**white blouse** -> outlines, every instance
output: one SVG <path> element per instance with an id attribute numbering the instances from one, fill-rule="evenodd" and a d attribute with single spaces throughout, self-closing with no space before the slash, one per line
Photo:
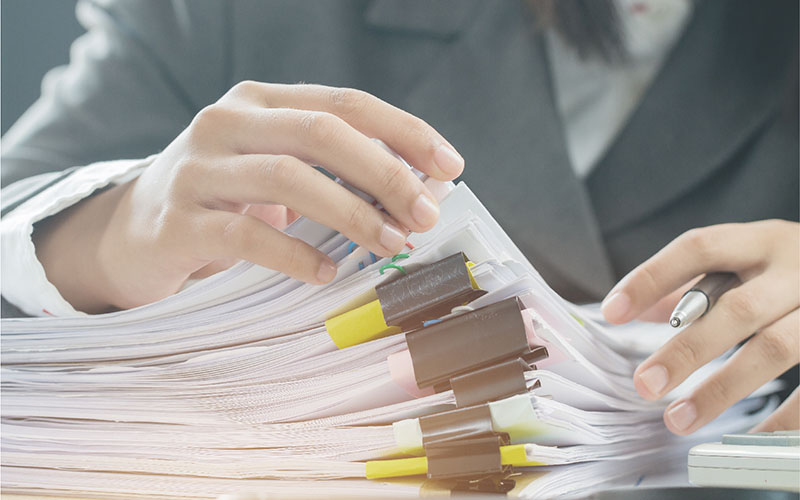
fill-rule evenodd
<path id="1" fill-rule="evenodd" d="M 614 64 L 595 59 L 584 60 L 554 32 L 548 33 L 546 38 L 558 109 L 561 115 L 569 155 L 573 169 L 578 178 L 583 179 L 591 172 L 628 121 L 688 23 L 692 7 L 690 0 L 616 0 L 624 46 L 629 57 L 623 62 Z"/>

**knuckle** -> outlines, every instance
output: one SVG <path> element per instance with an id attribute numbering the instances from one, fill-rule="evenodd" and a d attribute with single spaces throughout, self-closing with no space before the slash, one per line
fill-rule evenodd
<path id="1" fill-rule="evenodd" d="M 248 227 L 248 220 L 244 217 L 234 217 L 223 226 L 221 237 L 225 246 L 241 251 L 248 248 L 250 243 L 250 239 L 252 234 Z"/>
<path id="2" fill-rule="evenodd" d="M 196 132 L 204 132 L 208 130 L 213 131 L 218 131 L 221 124 L 228 123 L 234 113 L 227 108 L 218 104 L 212 104 L 201 109 L 195 116 L 190 125 L 191 129 Z"/>
<path id="3" fill-rule="evenodd" d="M 370 208 L 364 203 L 360 202 L 355 202 L 348 212 L 347 224 L 349 228 L 356 229 L 360 229 L 364 228 L 369 217 L 369 212 Z"/>
<path id="4" fill-rule="evenodd" d="M 330 91 L 328 96 L 332 107 L 340 116 L 349 116 L 362 114 L 369 105 L 372 99 L 371 95 L 365 92 L 359 90 L 348 88 L 335 88 Z"/>
<path id="5" fill-rule="evenodd" d="M 765 228 L 770 231 L 780 231 L 785 228 L 788 221 L 783 220 L 779 219 L 766 219 L 768 220 L 759 221 L 755 223 L 760 226 Z"/>
<path id="6" fill-rule="evenodd" d="M 648 263 L 649 264 L 642 265 L 639 269 L 637 277 L 637 281 L 641 284 L 643 291 L 644 289 L 648 295 L 656 294 L 659 288 L 659 283 L 663 280 L 659 280 L 657 271 L 654 266 Z"/>
<path id="7" fill-rule="evenodd" d="M 153 216 L 151 225 L 153 238 L 157 241 L 161 242 L 164 247 L 171 247 L 176 241 L 176 235 L 182 233 L 187 221 L 183 214 L 170 203 L 165 203 Z"/>
<path id="8" fill-rule="evenodd" d="M 739 288 L 722 295 L 720 299 L 725 309 L 735 322 L 747 325 L 752 324 L 759 316 L 761 312 L 761 308 L 758 296 L 745 288 Z"/>
<path id="9" fill-rule="evenodd" d="M 430 125 L 427 124 L 424 120 L 409 114 L 401 132 L 403 135 L 401 138 L 402 142 L 417 145 L 417 148 L 422 150 L 431 157 L 434 154 L 436 149 L 439 145 L 440 141 Z"/>
<path id="10" fill-rule="evenodd" d="M 237 83 L 229 90 L 228 95 L 247 98 L 256 95 L 260 90 L 263 85 L 262 83 L 252 80 L 244 80 Z"/>
<path id="11" fill-rule="evenodd" d="M 706 397 L 712 401 L 719 403 L 732 404 L 734 396 L 731 383 L 722 377 L 717 375 L 707 379 L 703 391 Z"/>
<path id="12" fill-rule="evenodd" d="M 297 167 L 296 159 L 287 155 L 280 155 L 262 161 L 259 167 L 262 176 L 266 185 L 270 186 L 274 186 L 284 191 L 293 191 L 298 187 L 299 179 L 299 170 Z"/>
<path id="13" fill-rule="evenodd" d="M 767 234 L 771 243 L 773 243 L 773 248 L 779 245 L 786 247 L 793 244 L 795 250 L 800 240 L 800 224 L 791 221 L 780 219 L 769 219 L 759 223 L 763 228 Z"/>
<path id="14" fill-rule="evenodd" d="M 758 336 L 760 347 L 764 357 L 767 361 L 775 364 L 781 367 L 790 364 L 796 363 L 798 358 L 798 343 L 795 335 L 787 328 L 777 325 L 773 325 L 762 330 Z"/>
<path id="15" fill-rule="evenodd" d="M 220 107 L 216 104 L 211 104 L 201 109 L 196 115 L 194 119 L 194 123 L 203 123 L 211 121 L 212 122 L 216 120 L 220 114 Z"/>
<path id="16" fill-rule="evenodd" d="M 335 143 L 340 133 L 340 127 L 341 123 L 340 119 L 329 113 L 313 111 L 304 114 L 300 121 L 301 135 L 310 145 Z"/>
<path id="17" fill-rule="evenodd" d="M 198 181 L 204 174 L 203 172 L 204 168 L 201 163 L 192 159 L 183 159 L 172 166 L 170 181 L 170 187 L 173 192 L 182 193 L 190 189 L 196 185 Z"/>
<path id="18" fill-rule="evenodd" d="M 684 335 L 680 335 L 674 338 L 672 347 L 673 353 L 676 358 L 675 366 L 679 366 L 685 369 L 694 369 L 700 366 L 704 362 L 701 347 L 696 342 L 697 337 L 690 338 Z"/>
<path id="19" fill-rule="evenodd" d="M 402 192 L 406 186 L 407 174 L 408 174 L 407 170 L 399 161 L 393 160 L 383 169 L 382 184 L 385 192 L 394 194 Z"/>
<path id="20" fill-rule="evenodd" d="M 696 228 L 685 232 L 682 236 L 683 243 L 687 245 L 696 260 L 702 263 L 707 263 L 712 262 L 717 253 L 714 238 L 712 232 L 709 228 Z"/>

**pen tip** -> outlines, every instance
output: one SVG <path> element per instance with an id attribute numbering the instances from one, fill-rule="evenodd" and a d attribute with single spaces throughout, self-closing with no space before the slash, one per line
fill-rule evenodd
<path id="1" fill-rule="evenodd" d="M 670 325 L 675 328 L 679 327 L 681 324 L 680 318 L 674 317 L 670 319 Z"/>

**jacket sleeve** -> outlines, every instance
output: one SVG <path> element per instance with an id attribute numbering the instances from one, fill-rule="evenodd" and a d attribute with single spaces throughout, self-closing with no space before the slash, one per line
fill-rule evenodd
<path id="1" fill-rule="evenodd" d="M 16 313 L 9 303 L 28 315 L 78 315 L 48 280 L 37 258 L 31 236 L 35 223 L 76 203 L 108 185 L 126 181 L 136 176 L 153 159 L 110 161 L 126 158 L 145 158 L 161 150 L 185 127 L 200 108 L 218 98 L 229 86 L 225 63 L 228 29 L 227 2 L 197 1 L 190 2 L 151 0 L 81 0 L 77 7 L 78 18 L 88 31 L 72 45 L 70 65 L 50 71 L 43 82 L 41 97 L 2 138 L 2 231 L 3 316 Z"/>
<path id="2" fill-rule="evenodd" d="M 6 187 L 20 179 L 101 161 L 125 158 L 143 158 L 161 150 L 186 126 L 199 109 L 218 98 L 229 86 L 225 52 L 229 46 L 228 3 L 202 0 L 192 2 L 152 0 L 81 0 L 76 7 L 77 17 L 88 32 L 73 43 L 69 65 L 51 70 L 43 80 L 41 97 L 12 127 L 2 139 L 2 186 Z"/>

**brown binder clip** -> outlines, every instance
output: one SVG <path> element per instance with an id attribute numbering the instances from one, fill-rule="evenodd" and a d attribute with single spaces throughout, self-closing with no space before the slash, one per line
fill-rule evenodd
<path id="1" fill-rule="evenodd" d="M 509 444 L 509 436 L 505 433 L 498 433 L 493 430 L 490 410 L 487 403 L 467 408 L 461 408 L 419 418 L 428 465 L 427 478 L 439 481 L 453 481 L 449 489 L 454 491 L 490 493 L 505 493 L 515 488 L 515 481 L 508 478 L 513 472 L 511 466 L 503 466 L 500 447 Z"/>
<path id="2" fill-rule="evenodd" d="M 471 274 L 468 261 L 463 253 L 459 252 L 432 264 L 420 268 L 393 281 L 381 284 L 375 288 L 377 299 L 330 318 L 325 323 L 326 329 L 332 340 L 341 349 L 386 336 L 422 327 L 425 320 L 433 320 L 449 314 L 453 308 L 463 305 L 485 294 L 484 290 L 479 289 Z"/>
<path id="3" fill-rule="evenodd" d="M 423 439 L 423 444 L 428 462 L 428 477 L 434 479 L 468 478 L 501 473 L 507 471 L 508 467 L 501 464 L 500 447 L 509 443 L 508 435 L 493 432 L 490 410 L 487 404 L 465 408 L 461 408 L 419 418 Z"/>
<path id="4" fill-rule="evenodd" d="M 526 392 L 527 390 L 524 372 L 534 367 L 522 358 L 518 357 L 498 364 L 451 378 L 449 383 L 455 395 L 457 407 L 462 408 L 485 402 L 501 399 Z M 545 350 L 546 348 L 539 346 L 534 351 Z M 540 383 L 536 380 L 534 387 L 538 387 Z"/>
<path id="5" fill-rule="evenodd" d="M 487 292 L 479 289 L 473 279 L 467 263 L 468 259 L 462 251 L 390 282 L 379 285 L 375 289 L 387 325 L 397 325 L 404 331 L 419 328 L 425 320 L 447 315 L 454 307 L 469 303 Z"/>
<path id="6" fill-rule="evenodd" d="M 509 473 L 498 476 L 489 476 L 478 478 L 458 480 L 455 485 L 451 488 L 452 492 L 488 493 L 501 494 L 505 494 L 513 490 L 516 486 L 516 481 L 508 477 Z"/>
<path id="7" fill-rule="evenodd" d="M 433 386 L 437 392 L 453 388 L 458 407 L 463 407 L 507 397 L 527 391 L 524 372 L 532 368 L 531 364 L 548 356 L 544 346 L 529 347 L 519 304 L 516 298 L 511 298 L 407 334 L 406 338 L 414 369 L 417 384 L 420 388 Z"/>

